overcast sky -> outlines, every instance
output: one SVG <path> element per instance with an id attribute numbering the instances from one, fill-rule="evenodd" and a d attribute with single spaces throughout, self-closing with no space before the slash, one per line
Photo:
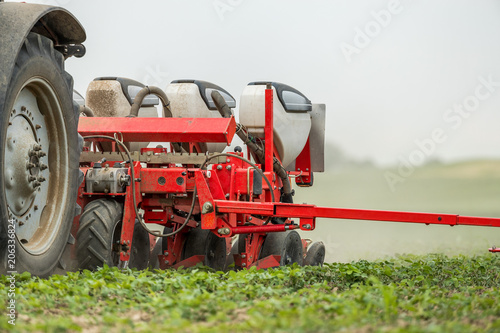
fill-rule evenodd
<path id="1" fill-rule="evenodd" d="M 47 0 L 34 2 L 59 5 L 68 9 L 81 21 L 87 32 L 87 55 L 81 59 L 69 59 L 66 69 L 75 77 L 75 88 L 84 93 L 89 82 L 99 76 L 124 76 L 164 88 L 171 80 L 183 78 L 203 79 L 221 85 L 238 99 L 246 83 L 257 80 L 273 80 L 289 84 L 301 91 L 314 102 L 327 104 L 327 140 L 335 143 L 352 156 L 362 159 L 371 159 L 380 164 L 395 164 L 400 160 L 420 157 L 414 151 L 421 151 L 425 158 L 451 160 L 485 157 L 500 158 L 500 2 L 495 0 L 469 1 L 373 1 L 211 0 L 141 1 L 119 0 L 108 1 Z"/>

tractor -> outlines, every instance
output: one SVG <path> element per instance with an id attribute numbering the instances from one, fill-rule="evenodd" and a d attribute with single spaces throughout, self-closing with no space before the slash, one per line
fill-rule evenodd
<path id="1" fill-rule="evenodd" d="M 451 225 L 500 226 L 500 219 L 461 216 L 450 214 L 420 213 L 320 207 L 294 203 L 293 182 L 298 187 L 313 187 L 315 172 L 324 172 L 325 104 L 313 104 L 303 93 L 288 85 L 273 81 L 251 82 L 245 87 L 238 106 L 238 123 L 235 116 L 236 100 L 228 91 L 213 83 L 191 79 L 173 80 L 165 90 L 123 77 L 99 77 L 91 82 L 84 97 L 73 91 L 73 79 L 64 69 L 65 58 L 84 56 L 85 31 L 76 18 L 63 8 L 22 3 L 6 3 L 0 2 L 0 274 L 28 271 L 37 276 L 48 276 L 57 270 L 96 269 L 103 265 L 140 269 L 189 267 L 200 263 L 218 270 L 274 267 L 284 265 L 323 265 L 326 245 L 301 238 L 297 230 L 310 231 L 315 229 L 317 218 L 332 218 Z M 236 136 L 241 143 L 234 144 Z"/>

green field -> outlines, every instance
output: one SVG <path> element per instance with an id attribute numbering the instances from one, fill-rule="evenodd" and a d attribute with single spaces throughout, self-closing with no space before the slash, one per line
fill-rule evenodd
<path id="1" fill-rule="evenodd" d="M 72 331 L 95 332 L 330 332 L 338 331 L 349 332 L 500 332 L 500 256 L 461 257 L 452 259 L 439 255 L 429 255 L 424 257 L 405 257 L 375 262 L 361 261 L 350 264 L 333 264 L 322 267 L 289 267 L 261 271 L 215 272 L 202 268 L 178 271 L 127 271 L 105 268 L 97 272 L 70 273 L 66 276 L 54 276 L 46 281 L 25 275 L 17 277 L 17 308 L 19 315 L 15 330 L 21 332 L 57 332 Z M 0 330 L 12 329 L 4 318 L 0 323 Z M 0 297 L 2 304 L 7 300 L 3 293 Z"/>
<path id="2" fill-rule="evenodd" d="M 16 277 L 16 326 L 9 325 L 5 314 L 0 322 L 0 331 L 9 330 L 20 332 L 168 332 L 360 332 L 500 332 L 500 255 L 489 254 L 486 249 L 495 243 L 500 245 L 500 228 L 432 226 L 409 224 L 358 221 L 318 220 L 316 230 L 302 235 L 316 240 L 323 240 L 327 247 L 327 261 L 331 263 L 322 267 L 289 267 L 259 271 L 217 272 L 201 267 L 178 271 L 122 271 L 107 267 L 93 273 L 87 271 L 54 276 L 47 280 L 30 277 L 28 273 Z M 295 201 L 312 203 L 323 206 L 437 212 L 500 217 L 500 161 L 477 161 L 450 165 L 432 165 L 417 170 L 393 191 L 386 184 L 383 170 L 356 167 L 315 175 L 316 185 L 309 189 L 298 189 Z M 7 277 L 0 277 L 1 289 L 7 291 Z M 0 304 L 8 304 L 7 292 L 0 294 Z"/>

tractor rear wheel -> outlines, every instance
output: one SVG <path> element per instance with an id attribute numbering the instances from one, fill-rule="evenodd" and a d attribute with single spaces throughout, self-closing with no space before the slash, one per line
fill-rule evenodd
<path id="1" fill-rule="evenodd" d="M 281 256 L 280 265 L 281 266 L 291 265 L 295 263 L 301 266 L 303 265 L 303 249 L 301 237 L 297 232 L 292 230 L 293 231 L 269 233 L 265 238 L 259 258 L 262 259 L 271 255 L 277 255 Z"/>
<path id="2" fill-rule="evenodd" d="M 194 228 L 188 232 L 181 260 L 183 260 L 195 255 L 204 255 L 205 259 L 204 264 L 216 270 L 224 270 L 226 265 L 227 250 L 225 238 L 218 237 L 209 230 L 198 228 Z"/>
<path id="3" fill-rule="evenodd" d="M 123 208 L 122 204 L 114 200 L 106 199 L 98 199 L 88 204 L 85 208 L 80 218 L 80 226 L 76 236 L 77 248 L 77 255 L 78 265 L 80 269 L 85 269 L 94 270 L 101 267 L 105 264 L 111 267 L 118 266 L 120 258 L 119 244 L 121 236 Z M 129 263 L 130 268 L 144 269 L 148 267 L 150 250 L 149 235 L 137 221 L 134 228 L 134 237 L 132 242 L 131 255 Z"/>
<path id="4" fill-rule="evenodd" d="M 1 257 L 0 274 L 6 271 L 27 271 L 35 275 L 44 277 L 50 275 L 55 269 L 68 242 L 69 234 L 75 214 L 79 214 L 76 204 L 78 184 L 80 148 L 77 131 L 78 115 L 72 102 L 73 79 L 64 69 L 64 56 L 54 49 L 52 40 L 35 33 L 29 33 L 19 51 L 6 96 L 0 96 L 5 101 L 4 108 L 0 113 L 0 182 L 0 230 L 15 230 L 15 235 L 7 241 L 0 243 L 0 253 L 4 253 L 5 248 L 9 247 L 9 254 L 15 248 L 15 261 Z M 0 73 L 9 73 L 10 69 L 0 68 Z"/>

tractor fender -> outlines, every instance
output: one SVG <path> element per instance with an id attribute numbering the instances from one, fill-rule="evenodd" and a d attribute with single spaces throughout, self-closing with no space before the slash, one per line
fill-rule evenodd
<path id="1" fill-rule="evenodd" d="M 52 39 L 55 45 L 78 44 L 83 43 L 86 38 L 85 30 L 78 20 L 68 11 L 59 7 L 35 4 L 4 2 L 0 2 L 0 110 L 3 110 L 6 97 L 7 90 L 19 51 L 22 46 L 25 39 L 30 32 L 34 32 Z"/>

